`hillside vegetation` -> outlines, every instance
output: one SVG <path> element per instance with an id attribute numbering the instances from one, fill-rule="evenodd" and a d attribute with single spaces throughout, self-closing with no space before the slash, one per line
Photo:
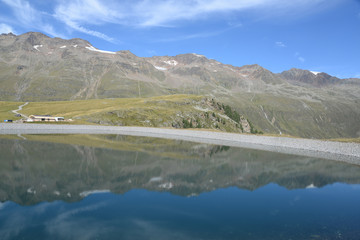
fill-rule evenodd
<path id="1" fill-rule="evenodd" d="M 194 95 L 168 95 L 164 96 L 147 98 L 131 98 L 99 99 L 68 101 L 40 102 L 32 102 L 25 106 L 21 112 L 26 115 L 43 115 L 62 116 L 68 119 L 72 119 L 74 124 L 95 124 L 125 126 L 167 127 L 182 128 L 199 128 L 212 129 L 230 132 L 239 132 L 256 133 L 260 132 L 246 118 L 230 108 L 230 106 L 225 105 L 207 97 Z M 3 105 L 9 104 L 6 109 L 12 108 L 16 109 L 19 103 L 7 102 L 2 102 Z"/>

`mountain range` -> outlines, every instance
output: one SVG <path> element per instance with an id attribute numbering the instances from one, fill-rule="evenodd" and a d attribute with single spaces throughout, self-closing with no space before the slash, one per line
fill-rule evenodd
<path id="1" fill-rule="evenodd" d="M 302 137 L 323 138 L 360 137 L 360 78 L 341 79 L 327 74 L 294 68 L 280 73 L 274 73 L 258 65 L 247 65 L 239 67 L 221 63 L 213 59 L 194 53 L 170 56 L 139 57 L 128 51 L 111 52 L 97 49 L 84 39 L 69 39 L 51 38 L 41 33 L 31 32 L 20 35 L 8 34 L 0 34 L 0 101 L 59 101 L 104 98 L 122 98 L 147 97 L 174 94 L 188 94 L 205 95 L 229 105 L 254 123 L 255 127 L 267 133 L 288 134 Z"/>

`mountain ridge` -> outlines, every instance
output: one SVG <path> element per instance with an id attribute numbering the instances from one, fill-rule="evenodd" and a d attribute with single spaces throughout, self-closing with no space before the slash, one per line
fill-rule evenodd
<path id="1" fill-rule="evenodd" d="M 101 98 L 121 98 L 148 97 L 175 94 L 191 94 L 208 96 L 232 107 L 252 121 L 256 128 L 272 133 L 285 133 L 297 136 L 321 138 L 340 137 L 360 137 L 360 110 L 358 106 L 360 102 L 360 78 L 341 79 L 322 73 L 315 74 L 308 70 L 292 69 L 278 73 L 274 73 L 256 64 L 240 66 L 225 64 L 198 54 L 192 53 L 167 56 L 139 57 L 127 50 L 114 52 L 97 49 L 85 40 L 76 38 L 67 40 L 49 37 L 41 33 L 31 32 L 20 35 L 8 34 L 0 34 L 0 101 L 57 101 Z"/>
<path id="2" fill-rule="evenodd" d="M 59 37 L 52 38 L 42 33 L 38 32 L 28 32 L 20 35 L 16 35 L 12 33 L 4 34 L 4 33 L 0 35 L 0 40 L 3 40 L 7 38 L 16 38 L 15 43 L 22 43 L 22 41 L 31 45 L 31 46 L 28 50 L 36 51 L 40 52 L 39 47 L 45 43 L 54 42 L 51 47 L 62 44 L 74 44 L 75 48 L 80 47 L 91 48 L 90 51 L 102 53 L 119 54 L 124 54 L 131 55 L 138 58 L 149 59 L 152 63 L 151 59 L 169 59 L 167 65 L 171 65 L 175 66 L 178 64 L 172 64 L 171 62 L 173 58 L 182 60 L 182 63 L 189 64 L 195 62 L 201 63 L 208 62 L 212 62 L 237 69 L 241 72 L 249 72 L 249 69 L 253 70 L 253 72 L 264 72 L 279 76 L 285 80 L 290 80 L 292 81 L 297 80 L 301 81 L 301 77 L 306 74 L 315 78 L 320 76 L 324 78 L 332 78 L 335 80 L 326 83 L 335 83 L 341 80 L 356 79 L 360 79 L 355 77 L 349 78 L 345 78 L 341 79 L 330 75 L 324 72 L 314 72 L 310 70 L 301 69 L 293 68 L 284 71 L 280 73 L 274 73 L 267 69 L 257 64 L 246 65 L 240 66 L 235 66 L 228 64 L 224 64 L 217 61 L 213 59 L 208 59 L 206 56 L 194 53 L 179 54 L 175 56 L 163 56 L 143 57 L 139 57 L 134 54 L 129 50 L 121 50 L 114 52 L 113 51 L 101 50 L 94 47 L 86 40 L 79 38 L 65 39 L 57 38 Z M 44 42 L 44 39 L 49 40 Z M 301 76 L 295 76 L 300 74 Z"/>

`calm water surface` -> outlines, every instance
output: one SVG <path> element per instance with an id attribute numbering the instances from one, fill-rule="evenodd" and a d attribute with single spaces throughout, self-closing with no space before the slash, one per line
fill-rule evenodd
<path id="1" fill-rule="evenodd" d="M 245 149 L 152 138 L 105 135 L 42 136 L 32 135 L 23 139 L 0 138 L 0 239 L 360 239 L 360 167 L 334 161 Z"/>

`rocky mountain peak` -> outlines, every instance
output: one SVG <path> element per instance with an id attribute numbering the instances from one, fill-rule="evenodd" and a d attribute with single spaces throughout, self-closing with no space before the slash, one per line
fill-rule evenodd
<path id="1" fill-rule="evenodd" d="M 189 53 L 187 54 L 183 54 L 177 55 L 174 57 L 176 61 L 178 61 L 184 64 L 200 63 L 204 63 L 210 60 L 205 57 L 205 56 L 193 53 Z"/>
<path id="2" fill-rule="evenodd" d="M 256 80 L 260 80 L 266 83 L 276 84 L 284 82 L 283 81 L 283 80 L 277 76 L 277 75 L 266 69 L 257 64 L 253 64 L 251 65 L 245 65 L 241 67 L 238 68 L 241 74 L 246 77 Z"/>
<path id="3" fill-rule="evenodd" d="M 15 37 L 17 36 L 11 32 L 9 33 L 2 33 L 0 36 L 1 37 L 5 38 L 6 37 L 12 37 L 10 38 Z"/>
<path id="4" fill-rule="evenodd" d="M 126 57 L 131 58 L 139 58 L 129 50 L 120 50 L 122 51 L 118 51 L 117 53 Z"/>
<path id="5" fill-rule="evenodd" d="M 283 71 L 280 75 L 285 80 L 294 82 L 300 84 L 308 84 L 317 87 L 322 87 L 320 86 L 336 83 L 341 79 L 336 78 L 325 73 L 314 72 L 306 70 L 294 68 L 293 68 L 287 71 Z"/>
<path id="6" fill-rule="evenodd" d="M 44 42 L 45 39 L 47 39 L 51 38 L 39 32 L 29 32 L 18 36 L 18 39 L 22 41 L 25 41 L 25 43 L 28 43 L 32 45 L 39 45 Z"/>

